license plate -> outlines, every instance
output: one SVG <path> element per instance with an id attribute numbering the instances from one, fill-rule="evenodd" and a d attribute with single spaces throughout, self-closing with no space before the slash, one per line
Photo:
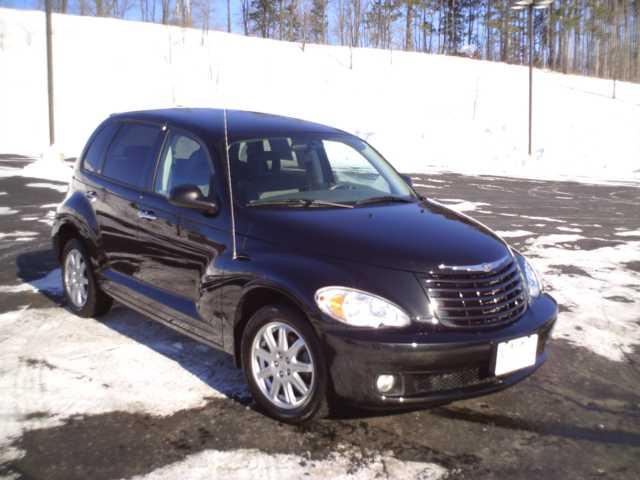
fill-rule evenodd
<path id="1" fill-rule="evenodd" d="M 503 375 L 535 365 L 538 340 L 538 335 L 534 334 L 529 336 L 514 339 L 506 342 L 498 343 L 495 366 L 495 376 Z"/>

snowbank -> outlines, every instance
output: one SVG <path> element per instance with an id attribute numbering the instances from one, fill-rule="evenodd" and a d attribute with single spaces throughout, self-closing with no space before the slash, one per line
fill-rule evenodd
<path id="1" fill-rule="evenodd" d="M 534 156 L 527 158 L 527 68 L 451 57 L 367 49 L 354 49 L 352 70 L 348 48 L 290 43 L 113 19 L 53 15 L 57 147 L 67 156 L 76 156 L 95 125 L 112 112 L 170 106 L 223 106 L 285 114 L 327 123 L 362 136 L 383 152 L 396 167 L 405 172 L 427 173 L 439 170 L 551 178 L 627 180 L 640 180 L 640 85 L 618 82 L 616 100 L 609 98 L 613 83 L 609 81 L 535 71 Z M 47 145 L 47 115 L 44 16 L 42 12 L 0 9 L 0 133 L 0 151 L 41 154 Z"/>

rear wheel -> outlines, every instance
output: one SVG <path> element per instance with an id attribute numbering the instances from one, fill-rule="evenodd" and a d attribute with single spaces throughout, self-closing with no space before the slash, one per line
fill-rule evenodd
<path id="1" fill-rule="evenodd" d="M 280 305 L 262 307 L 250 319 L 243 334 L 242 343 L 242 363 L 249 387 L 257 403 L 270 415 L 276 419 L 290 423 L 302 423 L 327 414 L 327 378 L 326 367 L 320 353 L 320 345 L 315 333 L 302 314 L 289 307 Z"/>
<path id="2" fill-rule="evenodd" d="M 83 317 L 94 317 L 104 314 L 110 309 L 112 301 L 97 285 L 91 262 L 83 245 L 76 239 L 72 239 L 65 244 L 62 256 L 62 272 L 64 292 L 68 307 L 76 314 Z"/>

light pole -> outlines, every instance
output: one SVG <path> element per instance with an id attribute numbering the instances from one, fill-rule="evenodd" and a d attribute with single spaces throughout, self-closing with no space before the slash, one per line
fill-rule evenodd
<path id="1" fill-rule="evenodd" d="M 529 84 L 529 108 L 528 131 L 528 155 L 531 156 L 532 152 L 532 108 L 533 86 L 533 47 L 534 43 L 533 26 L 533 9 L 547 9 L 555 0 L 517 0 L 510 8 L 514 10 L 519 10 L 528 9 L 528 42 Z"/>
<path id="2" fill-rule="evenodd" d="M 45 0 L 46 33 L 46 50 L 47 72 L 48 105 L 49 135 L 49 143 L 51 147 L 55 142 L 54 109 L 54 100 L 53 96 L 54 92 L 53 83 L 52 45 L 52 11 L 51 13 L 52 7 L 51 0 Z"/>

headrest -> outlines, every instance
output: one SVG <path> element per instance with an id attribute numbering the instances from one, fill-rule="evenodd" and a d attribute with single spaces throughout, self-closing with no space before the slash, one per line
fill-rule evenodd
<path id="1" fill-rule="evenodd" d="M 280 170 L 280 158 L 278 153 L 270 151 L 263 151 L 261 142 L 250 142 L 247 147 L 247 159 L 248 173 L 250 177 L 255 177 L 278 173 Z M 269 165 L 268 161 L 271 161 L 271 165 Z"/>

